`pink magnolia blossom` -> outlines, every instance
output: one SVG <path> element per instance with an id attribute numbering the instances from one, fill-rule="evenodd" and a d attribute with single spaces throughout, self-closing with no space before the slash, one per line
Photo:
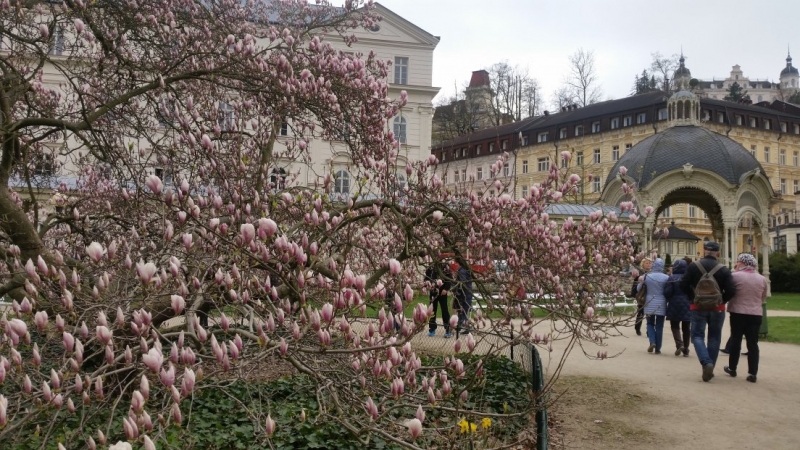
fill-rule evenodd
<path id="1" fill-rule="evenodd" d="M 145 263 L 141 260 L 136 265 L 137 274 L 142 282 L 145 284 L 149 284 L 152 280 L 157 271 L 157 267 L 152 263 Z"/>
<path id="2" fill-rule="evenodd" d="M 96 263 L 102 259 L 104 253 L 103 246 L 99 243 L 93 242 L 88 246 L 86 248 L 86 253 L 89 258 Z"/>
<path id="3" fill-rule="evenodd" d="M 158 176 L 154 175 L 149 175 L 146 179 L 145 184 L 153 193 L 158 194 L 162 191 L 164 186 L 162 180 Z"/>
<path id="4" fill-rule="evenodd" d="M 412 437 L 412 439 L 416 439 L 422 434 L 423 430 L 422 422 L 417 417 L 408 421 L 407 424 L 408 430 Z"/>
<path id="5" fill-rule="evenodd" d="M 147 353 L 142 356 L 142 361 L 147 368 L 156 373 L 157 373 L 163 364 L 163 357 L 160 351 L 155 348 L 151 348 Z"/>
<path id="6" fill-rule="evenodd" d="M 109 328 L 105 326 L 96 326 L 96 336 L 100 342 L 106 345 L 109 344 L 113 336 L 113 332 Z"/>
<path id="7" fill-rule="evenodd" d="M 393 275 L 396 275 L 400 273 L 402 269 L 402 267 L 399 261 L 393 258 L 388 260 L 389 273 Z"/>

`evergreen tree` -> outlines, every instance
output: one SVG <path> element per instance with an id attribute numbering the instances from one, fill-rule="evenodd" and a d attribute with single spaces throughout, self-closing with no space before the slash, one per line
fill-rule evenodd
<path id="1" fill-rule="evenodd" d="M 724 100 L 735 102 L 739 102 L 743 100 L 751 101 L 750 97 L 745 89 L 736 82 L 734 82 L 727 91 L 729 94 L 724 97 Z"/>

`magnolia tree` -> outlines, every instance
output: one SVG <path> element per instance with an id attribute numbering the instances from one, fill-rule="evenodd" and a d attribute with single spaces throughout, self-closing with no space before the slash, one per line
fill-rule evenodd
<path id="1" fill-rule="evenodd" d="M 133 445 L 151 449 L 191 423 L 191 400 L 203 388 L 225 389 L 218 381 L 238 378 L 279 360 L 313 382 L 319 402 L 318 420 L 335 421 L 366 446 L 374 436 L 411 448 L 457 445 L 458 427 L 436 427 L 430 414 L 500 418 L 504 412 L 482 412 L 469 397 L 485 375 L 480 366 L 467 371 L 462 354 L 475 351 L 497 331 L 549 348 L 554 338 L 600 342 L 616 323 L 593 314 L 598 293 L 618 291 L 617 272 L 631 260 L 631 231 L 612 214 L 555 222 L 544 209 L 574 191 L 579 180 L 556 168 L 523 199 L 446 190 L 435 173 L 435 158 L 397 166 L 398 145 L 386 124 L 406 102 L 405 93 L 391 100 L 386 79 L 388 63 L 374 57 L 335 51 L 321 35 L 336 36 L 350 43 L 349 28 L 375 25 L 373 7 L 349 1 L 342 8 L 285 1 L 243 2 L 237 0 L 88 2 L 79 0 L 32 2 L 5 0 L 0 4 L 1 48 L 0 256 L 3 260 L 1 293 L 10 301 L 0 324 L 0 443 L 15 443 L 35 433 L 43 447 L 90 448 Z M 424 302 L 407 317 L 401 313 L 419 291 L 428 291 L 420 272 L 440 253 L 451 253 L 467 265 L 506 259 L 508 270 L 490 280 L 497 298 L 471 318 L 475 332 L 453 343 L 441 365 L 423 366 L 414 337 L 425 328 L 432 311 Z M 344 137 L 356 186 L 345 200 L 331 195 L 336 179 L 322 172 L 317 185 L 300 185 L 291 169 L 285 184 L 274 176 L 273 168 L 309 165 L 311 145 Z M 562 334 L 532 332 L 534 323 L 514 319 L 532 304 L 545 304 L 557 318 Z M 253 416 L 257 441 L 270 442 L 279 412 L 242 406 L 242 414 Z M 489 295 L 487 281 L 475 273 L 475 290 Z M 487 354 L 501 352 L 506 342 L 485 346 Z M 291 126 L 291 137 L 279 137 L 281 126 Z M 50 202 L 39 195 L 52 187 Z M 511 295 L 522 287 L 530 295 Z"/>

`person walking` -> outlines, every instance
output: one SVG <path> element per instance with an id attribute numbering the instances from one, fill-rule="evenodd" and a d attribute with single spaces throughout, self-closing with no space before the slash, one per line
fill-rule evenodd
<path id="1" fill-rule="evenodd" d="M 637 303 L 637 307 L 634 327 L 635 331 L 638 336 L 642 336 L 641 330 L 644 319 L 644 303 Z M 635 268 L 632 272 L 634 278 L 631 297 L 635 299 L 638 287 L 640 275 Z M 641 262 L 641 266 L 644 273 L 646 273 L 650 271 L 652 267 L 652 260 L 648 258 L 644 258 Z"/>
<path id="2" fill-rule="evenodd" d="M 736 377 L 741 348 L 742 336 L 746 339 L 747 345 L 748 375 L 746 380 L 755 383 L 757 378 L 759 359 L 758 335 L 762 320 L 762 304 L 766 302 L 767 290 L 767 279 L 757 272 L 757 259 L 750 253 L 741 253 L 738 257 L 732 277 L 736 290 L 735 294 L 728 303 L 728 310 L 730 314 L 731 330 L 729 365 L 724 367 L 724 371 L 732 377 Z"/>
<path id="3" fill-rule="evenodd" d="M 702 378 L 706 383 L 712 379 L 720 348 L 722 330 L 725 318 L 725 304 L 735 295 L 736 291 L 730 270 L 718 262 L 720 246 L 716 242 L 708 241 L 704 243 L 704 257 L 690 265 L 680 282 L 680 287 L 690 301 L 691 321 L 691 334 L 695 352 L 702 367 Z M 701 310 L 695 302 L 695 289 L 705 272 L 712 273 L 721 294 L 721 305 L 711 310 Z M 706 339 L 706 328 L 708 328 L 708 335 Z M 702 269 L 697 265 L 702 265 Z"/>
<path id="4" fill-rule="evenodd" d="M 472 289 L 472 277 L 469 270 L 458 262 L 458 260 L 454 260 L 455 270 L 454 282 L 452 289 L 454 294 L 456 307 L 458 315 L 457 333 L 469 334 L 469 322 L 468 315 L 471 309 L 473 296 Z"/>
<path id="5" fill-rule="evenodd" d="M 661 354 L 661 350 L 663 338 L 663 330 L 666 312 L 666 300 L 664 296 L 664 289 L 668 279 L 667 275 L 663 273 L 664 267 L 664 261 L 660 258 L 656 258 L 650 267 L 649 271 L 640 277 L 640 282 L 637 289 L 641 289 L 646 285 L 646 293 L 645 302 L 643 308 L 643 313 L 646 319 L 647 335 L 650 343 L 647 351 L 650 353 Z"/>
<path id="6" fill-rule="evenodd" d="M 666 318 L 670 321 L 670 326 L 676 346 L 675 356 L 683 355 L 689 357 L 689 346 L 691 341 L 690 332 L 691 317 L 689 300 L 684 292 L 680 289 L 679 284 L 687 269 L 687 262 L 683 259 L 679 259 L 672 263 L 672 275 L 669 276 L 664 291 L 664 295 L 667 301 L 666 314 Z"/>
<path id="7" fill-rule="evenodd" d="M 450 325 L 449 326 L 450 314 L 448 307 L 448 294 L 452 285 L 452 275 L 450 269 L 446 264 L 442 264 L 440 260 L 437 260 L 426 269 L 425 276 L 425 280 L 430 283 L 429 299 L 430 303 L 433 307 L 433 314 L 429 320 L 429 331 L 428 335 L 432 337 L 436 335 L 437 326 L 436 317 L 438 308 L 440 307 L 442 320 L 445 331 L 444 338 L 451 338 Z"/>

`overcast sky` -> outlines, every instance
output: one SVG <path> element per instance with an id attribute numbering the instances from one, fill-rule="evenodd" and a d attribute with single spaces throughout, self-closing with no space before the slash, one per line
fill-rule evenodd
<path id="1" fill-rule="evenodd" d="M 594 51 L 597 71 L 604 99 L 619 98 L 629 95 L 636 74 L 649 67 L 652 53 L 658 51 L 666 56 L 683 52 L 693 77 L 701 79 L 723 79 L 729 76 L 732 65 L 739 64 L 745 75 L 751 79 L 778 81 L 780 72 L 784 67 L 788 44 L 793 50 L 795 67 L 800 67 L 800 0 L 775 0 L 764 2 L 735 0 L 377 0 L 380 4 L 441 39 L 434 53 L 433 85 L 442 88 L 439 95 L 453 95 L 456 85 L 461 86 L 467 82 L 472 71 L 484 68 L 503 60 L 526 67 L 539 82 L 548 106 L 553 91 L 561 85 L 569 70 L 567 57 L 579 48 Z"/>

